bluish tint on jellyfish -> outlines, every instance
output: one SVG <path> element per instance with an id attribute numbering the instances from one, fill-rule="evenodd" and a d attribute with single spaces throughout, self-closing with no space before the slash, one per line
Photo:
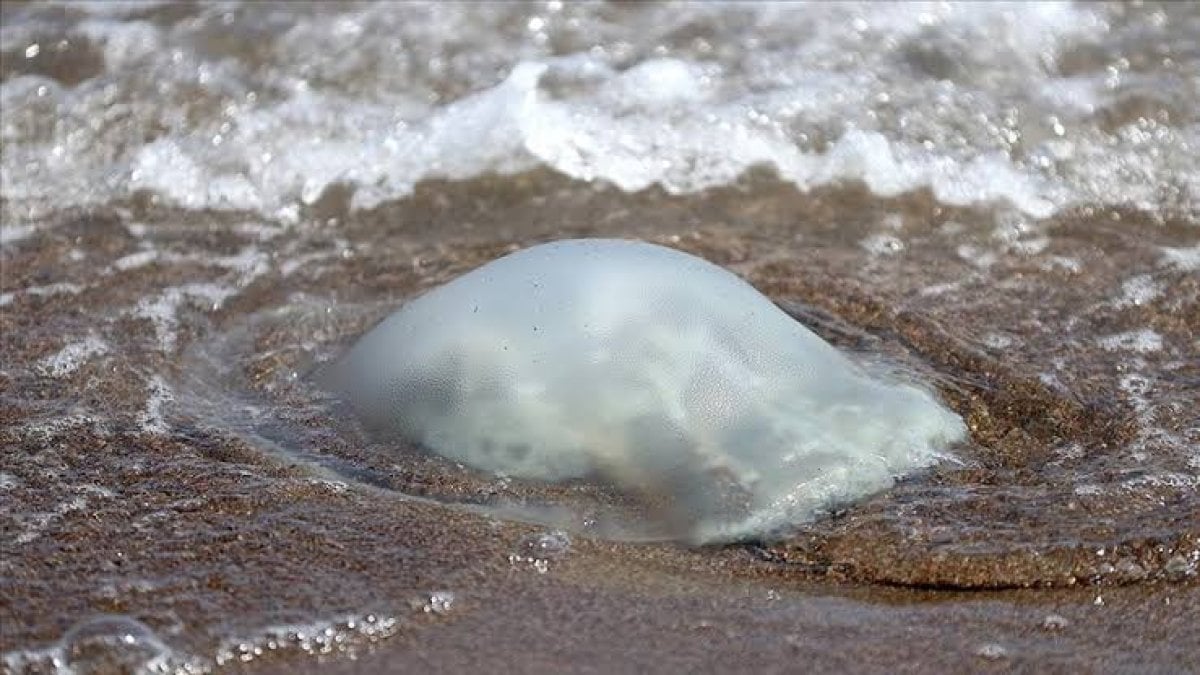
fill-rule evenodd
<path id="1" fill-rule="evenodd" d="M 701 542 L 757 537 L 809 519 L 822 509 L 884 489 L 898 476 L 933 463 L 967 432 L 961 419 L 921 387 L 871 374 L 818 337 L 737 276 L 699 258 L 667 248 L 633 241 L 595 239 L 562 241 L 536 246 L 498 259 L 412 300 L 366 334 L 333 368 L 333 380 L 371 426 L 476 469 L 516 478 L 555 482 L 581 478 L 603 481 L 627 492 L 666 500 L 682 526 L 681 537 Z"/>

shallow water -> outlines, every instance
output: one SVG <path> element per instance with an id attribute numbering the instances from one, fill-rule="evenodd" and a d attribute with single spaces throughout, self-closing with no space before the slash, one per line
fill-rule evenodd
<path id="1" fill-rule="evenodd" d="M 460 647 L 489 644 L 485 627 L 499 612 L 522 611 L 528 622 L 493 634 L 529 640 L 574 626 L 553 618 L 593 604 L 610 610 L 591 627 L 599 645 L 627 641 L 618 622 L 640 612 L 665 635 L 673 616 L 700 626 L 712 650 L 749 639 L 836 668 L 839 661 L 804 637 L 780 644 L 781 624 L 829 610 L 860 631 L 918 618 L 925 602 L 970 619 L 938 655 L 910 654 L 904 637 L 884 629 L 878 664 L 905 653 L 927 668 L 990 662 L 1065 667 L 1112 654 L 1093 647 L 1122 620 L 1094 615 L 1097 598 L 1149 622 L 1129 634 L 1161 670 L 1186 667 L 1200 556 L 1200 126 L 1200 14 L 1194 4 L 747 5 L 389 4 L 5 4 L 0 12 L 2 175 L 0 466 L 0 646 L 7 668 L 43 667 L 71 625 L 97 613 L 135 616 L 175 651 L 171 663 L 202 669 L 233 659 L 265 664 L 357 654 L 416 654 L 425 665 L 463 666 Z M 587 481 L 552 487 L 485 476 L 401 445 L 373 442 L 307 376 L 406 299 L 519 246 L 580 235 L 639 238 L 690 251 L 736 272 L 828 341 L 928 380 L 969 425 L 972 440 L 949 461 L 775 540 L 694 551 L 630 542 L 620 525 L 651 507 Z M 1026 634 L 1050 609 L 1072 615 L 1065 657 Z M 882 586 L 927 589 L 1072 588 L 966 600 L 961 595 L 890 595 Z M 572 531 L 552 559 L 529 554 L 547 522 Z M 613 664 L 589 645 L 566 642 L 560 657 L 578 663 Z M 513 649 L 496 659 L 550 669 Z M 657 608 L 635 609 L 639 592 L 660 598 Z"/>

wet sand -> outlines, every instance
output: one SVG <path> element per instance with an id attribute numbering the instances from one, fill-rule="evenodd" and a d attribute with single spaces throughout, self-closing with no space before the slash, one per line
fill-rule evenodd
<path id="1" fill-rule="evenodd" d="M 176 650 L 210 660 L 264 649 L 241 666 L 248 671 L 396 672 L 510 668 L 522 672 L 701 671 L 889 671 L 1186 672 L 1200 670 L 1200 505 L 1194 485 L 1140 482 L 1135 492 L 1079 490 L 1081 484 L 1122 485 L 1139 477 L 1125 456 L 1143 443 L 1148 420 L 1171 433 L 1153 468 L 1184 473 L 1199 395 L 1200 280 L 1184 271 L 1172 276 L 1170 292 L 1143 304 L 1108 303 L 1130 273 L 1161 269 L 1159 247 L 1195 245 L 1194 224 L 1151 221 L 1133 212 L 1072 212 L 1046 224 L 1047 247 L 1032 255 L 1005 252 L 983 267 L 953 250 L 967 240 L 993 247 L 990 215 L 937 207 L 926 194 L 885 201 L 853 186 L 804 195 L 765 176 L 751 176 L 735 187 L 684 199 L 653 191 L 628 195 L 540 173 L 423 185 L 414 197 L 365 214 L 348 212 L 348 195 L 332 189 L 295 226 L 263 242 L 267 268 L 226 300 L 182 302 L 172 325 L 127 311 L 166 289 L 239 275 L 204 260 L 235 256 L 259 235 L 240 227 L 248 215 L 174 212 L 143 199 L 99 212 L 59 215 L 39 233 L 4 249 L 3 357 L 0 442 L 9 508 L 0 524 L 0 652 L 50 645 L 82 617 L 107 612 L 138 617 Z M 944 465 L 807 525 L 779 541 L 694 549 L 670 543 L 620 543 L 573 535 L 570 551 L 538 568 L 510 557 L 537 528 L 407 496 L 486 504 L 495 482 L 412 454 L 402 461 L 357 446 L 328 412 L 311 414 L 289 374 L 312 366 L 299 338 L 324 325 L 323 349 L 336 349 L 401 300 L 517 246 L 564 236 L 631 236 L 672 245 L 731 268 L 828 339 L 845 348 L 882 353 L 933 380 L 946 401 L 967 419 L 973 437 L 960 465 Z M 380 307 L 319 325 L 285 319 L 248 324 L 252 347 L 237 360 L 240 393 L 272 404 L 289 438 L 299 438 L 358 473 L 340 476 L 274 448 L 259 447 L 212 423 L 224 400 L 201 416 L 178 394 L 197 369 L 196 348 L 299 295 Z M 343 626 L 326 656 L 286 638 L 265 649 L 264 628 L 368 615 L 397 622 L 371 640 Z M 108 350 L 66 374 L 47 376 L 47 359 L 88 329 L 102 331 Z M 1102 337 L 1150 325 L 1174 350 L 1131 354 L 1103 347 Z M 859 243 L 897 213 L 906 247 L 901 256 L 871 256 Z M 1124 372 L 1158 374 L 1149 411 L 1116 385 Z M 145 265 L 117 267 L 141 242 L 201 257 L 160 257 Z M 562 496 L 571 489 L 516 485 L 517 498 Z M 429 595 L 452 591 L 450 607 L 431 607 Z M 156 382 L 167 382 L 174 395 L 155 403 Z M 584 490 L 576 499 L 614 499 Z M 1057 254 L 1079 266 L 1053 264 Z"/>

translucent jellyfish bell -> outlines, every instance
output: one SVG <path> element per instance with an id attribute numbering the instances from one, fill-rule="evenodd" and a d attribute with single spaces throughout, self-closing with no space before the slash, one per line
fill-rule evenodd
<path id="1" fill-rule="evenodd" d="M 476 469 L 519 478 L 549 481 L 596 477 L 628 491 L 668 498 L 688 524 L 685 536 L 698 542 L 757 536 L 811 518 L 818 509 L 886 488 L 896 476 L 933 463 L 948 445 L 965 437 L 964 422 L 921 387 L 874 378 L 735 275 L 696 256 L 632 240 L 564 240 L 529 248 L 493 261 L 411 301 L 366 334 L 335 367 L 334 379 L 371 425 Z"/>

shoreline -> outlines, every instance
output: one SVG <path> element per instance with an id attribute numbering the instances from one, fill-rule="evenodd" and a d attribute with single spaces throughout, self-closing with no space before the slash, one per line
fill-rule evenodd
<path id="1" fill-rule="evenodd" d="M 539 172 L 521 177 L 424 185 L 413 199 L 374 213 L 332 215 L 261 239 L 236 216 L 155 210 L 57 221 L 5 249 L 5 384 L 0 445 L 9 461 L 6 472 L 0 652 L 52 645 L 79 619 L 102 612 L 136 616 L 179 652 L 210 658 L 231 641 L 254 641 L 266 627 L 376 615 L 394 618 L 403 629 L 359 654 L 322 661 L 298 648 L 244 664 L 247 671 L 368 672 L 417 664 L 445 672 L 500 663 L 524 670 L 787 668 L 801 662 L 817 670 L 928 670 L 1176 671 L 1197 667 L 1184 645 L 1200 643 L 1196 495 L 1183 484 L 1140 482 L 1131 453 L 1161 439 L 1146 428 L 1186 429 L 1186 382 L 1198 367 L 1177 357 L 1195 333 L 1200 280 L 1160 263 L 1159 247 L 1184 245 L 1189 231 L 1125 217 L 1119 229 L 1071 213 L 1039 227 L 1051 243 L 1037 254 L 1001 251 L 985 268 L 954 253 L 962 241 L 991 242 L 991 214 L 942 208 L 922 194 L 865 202 L 861 186 L 803 194 L 768 181 L 686 198 L 655 191 L 628 195 Z M 737 272 L 778 303 L 844 348 L 871 348 L 928 373 L 973 428 L 966 467 L 939 467 L 805 528 L 778 546 L 687 549 L 665 544 L 623 544 L 574 536 L 567 555 L 547 563 L 547 573 L 508 561 L 534 528 L 388 494 L 388 490 L 445 500 L 486 498 L 490 490 L 553 498 L 555 490 L 496 484 L 421 458 L 359 447 L 289 383 L 317 340 L 324 350 L 345 343 L 398 301 L 517 246 L 551 238 L 600 235 L 642 238 L 685 249 Z M 370 477 L 370 490 L 271 455 L 196 412 L 182 385 L 203 366 L 186 355 L 234 330 L 247 332 L 219 356 L 233 375 L 215 382 L 245 397 L 209 399 L 216 416 L 247 400 L 276 415 L 278 439 L 300 439 L 329 459 Z M 859 244 L 895 213 L 902 219 L 903 254 L 879 255 Z M 1109 349 L 1104 338 L 1147 325 L 1161 337 L 1156 353 Z M 1174 292 L 1123 305 L 1122 282 L 1132 274 L 1155 275 Z M 260 321 L 300 296 L 360 309 L 350 314 L 314 313 Z M 1154 418 L 1122 384 L 1168 372 L 1152 391 Z M 1155 470 L 1185 475 L 1186 446 L 1166 446 Z M 1068 585 L 1089 587 L 970 592 L 904 588 Z M 431 594 L 445 590 L 455 598 L 445 612 L 425 611 Z M 38 295 L 20 289 L 74 283 L 80 291 Z M 53 361 L 90 334 L 101 347 Z M 571 498 L 603 504 L 608 495 L 584 490 Z M 1050 614 L 1067 620 L 1063 627 L 1040 628 Z M 1078 271 L 1054 263 L 1066 255 L 1078 259 Z"/>

